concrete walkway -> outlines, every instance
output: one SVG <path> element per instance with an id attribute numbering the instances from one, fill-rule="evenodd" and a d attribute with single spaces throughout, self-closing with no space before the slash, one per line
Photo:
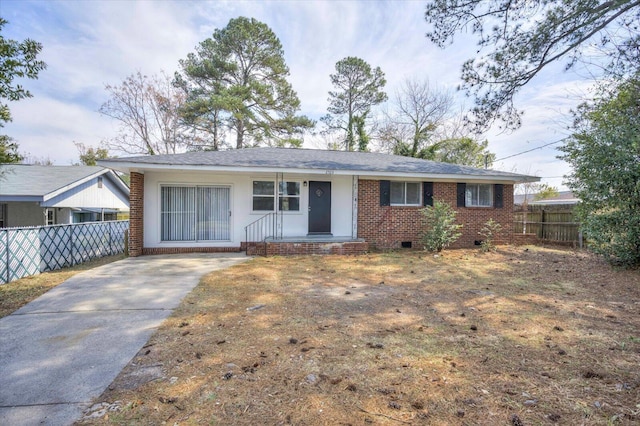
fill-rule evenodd
<path id="1" fill-rule="evenodd" d="M 165 318 L 178 306 L 183 297 L 195 287 L 203 275 L 249 259 L 244 253 L 152 256 L 129 258 L 80 273 L 7 317 L 0 319 L 0 425 L 68 425 L 79 419 L 94 398 L 98 397 L 138 352 Z"/>

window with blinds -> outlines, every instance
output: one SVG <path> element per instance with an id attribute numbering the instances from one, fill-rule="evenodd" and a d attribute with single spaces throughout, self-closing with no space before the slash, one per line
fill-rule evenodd
<path id="1" fill-rule="evenodd" d="M 466 184 L 465 191 L 465 207 L 491 207 L 493 202 L 493 196 L 492 189 L 493 185 L 489 184 Z"/>
<path id="2" fill-rule="evenodd" d="M 400 182 L 392 181 L 390 184 L 390 201 L 391 205 L 400 206 L 398 205 L 416 206 L 420 205 L 420 182 Z"/>
<path id="3" fill-rule="evenodd" d="M 230 239 L 230 188 L 226 187 L 206 186 L 161 186 L 161 241 L 213 241 Z"/>

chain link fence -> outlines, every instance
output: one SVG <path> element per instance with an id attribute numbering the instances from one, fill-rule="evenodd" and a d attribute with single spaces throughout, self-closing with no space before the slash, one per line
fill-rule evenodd
<path id="1" fill-rule="evenodd" d="M 8 228 L 0 229 L 0 284 L 5 283 L 27 276 L 76 265 L 96 258 L 123 253 L 125 249 L 125 235 L 129 227 L 129 221 L 108 221 L 65 225 L 19 228 Z"/>

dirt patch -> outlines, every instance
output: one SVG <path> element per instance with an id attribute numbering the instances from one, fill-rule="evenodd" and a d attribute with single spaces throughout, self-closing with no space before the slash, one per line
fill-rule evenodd
<path id="1" fill-rule="evenodd" d="M 640 272 L 616 270 L 588 253 L 561 249 L 501 247 L 499 252 L 484 254 L 474 250 L 451 250 L 440 256 L 411 251 L 350 257 L 328 256 L 261 258 L 206 276 L 97 402 L 97 407 L 118 406 L 98 418 L 86 419 L 80 424 L 283 424 L 309 425 L 340 424 L 438 424 L 446 425 L 545 424 L 637 424 L 640 420 Z M 149 367 L 157 374 L 135 381 Z"/>

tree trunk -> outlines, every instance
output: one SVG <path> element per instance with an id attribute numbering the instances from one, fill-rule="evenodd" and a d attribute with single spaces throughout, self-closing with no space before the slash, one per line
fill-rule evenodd
<path id="1" fill-rule="evenodd" d="M 235 122 L 237 122 L 236 129 L 237 134 L 236 143 L 236 147 L 237 149 L 241 149 L 244 147 L 244 143 L 243 139 L 244 135 L 244 123 L 242 119 L 239 119 Z"/>
<path id="2" fill-rule="evenodd" d="M 214 111 L 213 120 L 213 150 L 218 152 L 219 148 L 219 124 L 218 126 L 219 114 L 220 114 L 219 110 Z"/>
<path id="3" fill-rule="evenodd" d="M 353 151 L 355 143 L 354 138 L 354 133 L 353 129 L 354 125 L 354 121 L 351 112 L 349 112 L 348 122 L 347 126 L 346 147 L 346 151 Z"/>
<path id="4" fill-rule="evenodd" d="M 417 157 L 418 149 L 420 141 L 418 134 L 417 135 L 418 132 L 416 130 L 416 134 L 414 134 L 413 142 L 411 152 L 411 157 Z"/>

